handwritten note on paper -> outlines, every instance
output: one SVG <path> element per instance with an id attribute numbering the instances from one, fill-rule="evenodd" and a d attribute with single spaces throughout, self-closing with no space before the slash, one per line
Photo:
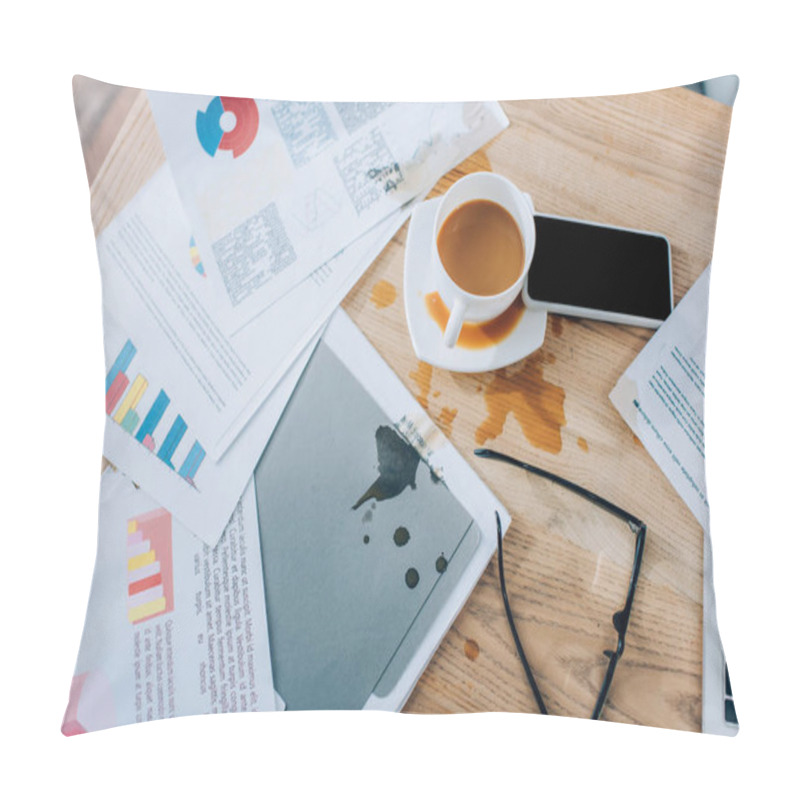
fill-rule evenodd
<path id="1" fill-rule="evenodd" d="M 669 317 L 621 377 L 609 396 L 614 405 L 654 459 L 705 530 L 708 530 L 708 506 L 705 478 L 704 413 L 706 327 L 710 265 L 701 275 Z"/>

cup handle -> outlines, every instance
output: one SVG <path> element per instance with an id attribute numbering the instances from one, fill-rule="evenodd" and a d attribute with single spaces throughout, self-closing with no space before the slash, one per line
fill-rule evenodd
<path id="1" fill-rule="evenodd" d="M 467 306 L 464 300 L 460 297 L 455 297 L 447 325 L 444 334 L 444 343 L 447 348 L 452 348 L 455 344 L 457 340 L 463 324 Z"/>

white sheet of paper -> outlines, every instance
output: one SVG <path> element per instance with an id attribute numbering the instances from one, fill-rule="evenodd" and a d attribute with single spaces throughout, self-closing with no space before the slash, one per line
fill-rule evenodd
<path id="1" fill-rule="evenodd" d="M 216 544 L 312 352 L 316 339 L 307 345 L 267 400 L 257 410 L 238 439 L 220 460 L 214 461 L 205 454 L 203 440 L 194 427 L 194 416 L 180 403 L 180 379 L 157 356 L 140 353 L 138 343 L 105 309 L 104 327 L 107 370 L 110 376 L 116 367 L 122 365 L 123 391 L 108 401 L 103 453 L 119 469 L 132 479 L 203 541 L 212 546 Z M 107 377 L 107 385 L 114 382 Z"/>
<path id="2" fill-rule="evenodd" d="M 733 735 L 738 726 L 725 721 L 725 659 L 716 619 L 709 526 L 709 513 L 705 477 L 704 408 L 706 334 L 710 273 L 709 265 L 623 375 L 610 394 L 611 401 L 654 459 L 703 528 L 704 533 L 703 732 Z"/>
<path id="3" fill-rule="evenodd" d="M 215 286 L 215 314 L 228 334 L 239 329 L 358 237 L 414 198 L 509 124 L 498 103 L 337 103 L 270 101 L 157 92 L 148 92 L 150 105 L 210 282 Z"/>
<path id="4" fill-rule="evenodd" d="M 705 479 L 704 419 L 704 400 L 706 329 L 710 267 L 707 267 L 677 306 L 621 377 L 610 394 L 611 401 L 667 477 L 704 529 L 708 530 L 708 508 Z"/>
<path id="5" fill-rule="evenodd" d="M 156 502 L 121 473 L 108 469 L 102 475 L 97 557 L 86 619 L 65 719 L 64 732 L 70 734 L 93 731 L 124 724 L 195 714 L 276 710 L 265 605 L 255 493 L 250 480 L 217 547 L 204 545 Z"/>
<path id="6" fill-rule="evenodd" d="M 191 230 L 169 169 L 165 164 L 153 176 L 96 240 L 103 281 L 103 305 L 128 333 L 149 365 L 158 362 L 170 377 L 170 385 L 210 457 L 219 460 L 341 300 L 408 217 L 411 208 L 399 210 L 336 257 L 320 267 L 260 317 L 233 337 L 227 337 L 209 310 L 214 306 L 215 287 L 192 260 Z"/>

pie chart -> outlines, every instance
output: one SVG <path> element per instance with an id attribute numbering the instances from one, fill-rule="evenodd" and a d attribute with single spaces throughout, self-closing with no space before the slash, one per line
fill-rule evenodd
<path id="1" fill-rule="evenodd" d="M 202 147 L 211 157 L 216 156 L 219 151 L 230 151 L 235 159 L 245 153 L 254 140 L 258 130 L 259 114 L 254 99 L 216 96 L 212 99 L 205 110 L 197 112 L 196 123 L 197 136 Z"/>

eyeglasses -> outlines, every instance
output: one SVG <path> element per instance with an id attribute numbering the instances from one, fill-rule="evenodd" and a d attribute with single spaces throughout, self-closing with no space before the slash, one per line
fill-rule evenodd
<path id="1" fill-rule="evenodd" d="M 633 565 L 624 607 L 612 615 L 612 620 L 617 636 L 617 644 L 614 650 L 605 650 L 604 655 L 610 660 L 591 716 L 592 719 L 600 719 L 617 665 L 624 652 L 625 640 L 643 556 L 646 532 L 646 525 L 639 519 L 605 499 L 586 489 L 559 476 L 491 449 L 481 448 L 474 451 L 477 456 L 501 461 L 547 479 L 575 493 L 627 523 L 636 538 Z M 506 614 L 517 651 L 535 699 L 541 713 L 548 713 L 522 645 L 513 618 L 505 583 L 500 515 L 496 510 L 499 579 Z"/>

